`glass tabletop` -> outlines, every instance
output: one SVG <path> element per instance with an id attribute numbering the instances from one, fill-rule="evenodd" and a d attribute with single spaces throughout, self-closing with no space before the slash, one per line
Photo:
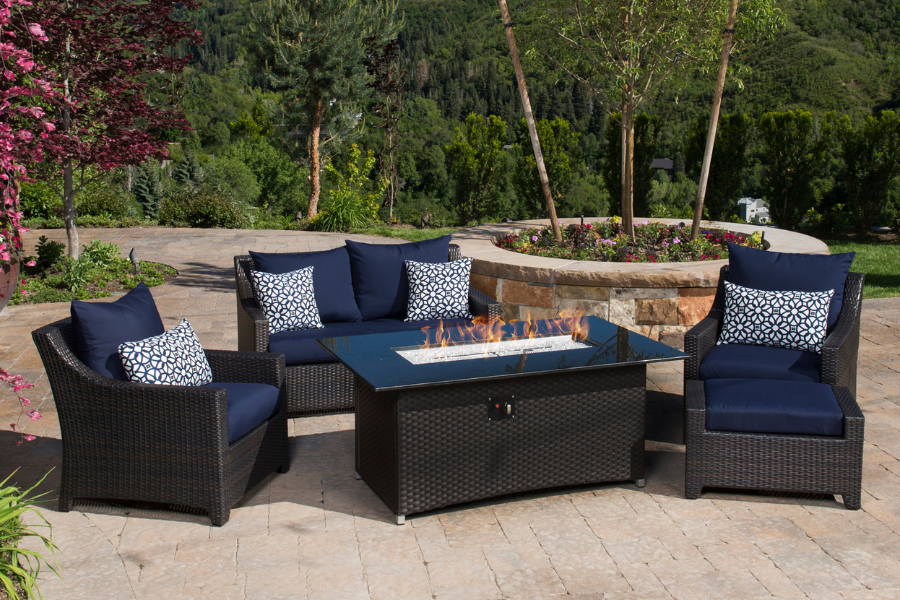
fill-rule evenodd
<path id="1" fill-rule="evenodd" d="M 328 338 L 318 340 L 329 352 L 377 391 L 477 380 L 530 375 L 553 371 L 608 367 L 684 359 L 687 355 L 666 345 L 597 317 L 590 316 L 577 319 L 481 324 L 476 332 L 454 327 Z"/>

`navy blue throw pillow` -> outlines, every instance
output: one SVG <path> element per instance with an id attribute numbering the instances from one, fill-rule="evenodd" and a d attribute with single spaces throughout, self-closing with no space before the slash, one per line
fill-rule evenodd
<path id="1" fill-rule="evenodd" d="M 75 337 L 75 354 L 84 364 L 104 376 L 120 380 L 129 381 L 118 352 L 119 346 L 126 342 L 136 342 L 165 333 L 165 329 L 150 290 L 143 282 L 124 296 L 113 302 L 89 302 L 73 300 L 70 308 Z"/>
<path id="2" fill-rule="evenodd" d="M 340 247 L 328 251 L 296 253 L 271 253 L 249 252 L 254 262 L 254 270 L 275 274 L 282 274 L 313 266 L 313 286 L 320 319 L 323 323 L 354 322 L 363 320 L 355 301 L 349 254 L 346 247 Z"/>
<path id="3" fill-rule="evenodd" d="M 840 313 L 843 299 L 844 286 L 852 263 L 855 256 L 854 252 L 829 255 L 822 255 L 783 253 L 759 250 L 728 243 L 730 274 L 730 282 L 744 287 L 767 291 L 821 292 L 834 289 L 830 305 L 827 323 L 829 330 L 834 326 Z"/>
<path id="4" fill-rule="evenodd" d="M 352 267 L 355 296 L 363 319 L 396 318 L 402 319 L 406 316 L 409 291 L 409 285 L 404 260 L 427 263 L 443 263 L 448 261 L 449 247 L 451 236 L 442 237 L 420 242 L 401 244 L 369 244 L 350 241 L 346 241 Z"/>

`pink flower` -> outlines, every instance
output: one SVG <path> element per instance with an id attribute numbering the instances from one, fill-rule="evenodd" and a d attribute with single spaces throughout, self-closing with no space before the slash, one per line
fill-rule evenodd
<path id="1" fill-rule="evenodd" d="M 26 72 L 30 72 L 34 67 L 34 60 L 28 59 L 21 57 L 17 60 L 17 64 Z"/>
<path id="2" fill-rule="evenodd" d="M 30 419 L 34 421 L 42 418 L 42 415 L 36 409 L 34 410 L 28 411 L 26 414 Z"/>
<path id="3" fill-rule="evenodd" d="M 24 438 L 27 441 L 33 441 L 37 438 L 33 435 L 27 434 L 29 435 L 25 435 Z"/>
<path id="4" fill-rule="evenodd" d="M 26 261 L 26 266 L 31 267 L 36 266 L 36 262 L 35 260 L 31 260 L 27 262 Z"/>
<path id="5" fill-rule="evenodd" d="M 40 24 L 36 23 L 33 23 L 28 26 L 29 33 L 36 38 L 43 41 L 47 41 L 48 39 Z"/>
<path id="6" fill-rule="evenodd" d="M 22 402 L 23 406 L 29 406 L 31 403 L 29 399 L 22 397 L 20 397 L 20 401 Z"/>
<path id="7" fill-rule="evenodd" d="M 16 428 L 16 424 L 14 423 L 10 423 L 10 426 L 12 430 L 15 430 Z"/>
<path id="8" fill-rule="evenodd" d="M 673 240 L 673 243 L 676 244 L 680 243 L 680 239 L 677 237 L 676 236 Z"/>
<path id="9" fill-rule="evenodd" d="M 534 235 L 536 236 L 532 236 L 532 241 L 537 242 L 538 240 L 538 236 Z"/>

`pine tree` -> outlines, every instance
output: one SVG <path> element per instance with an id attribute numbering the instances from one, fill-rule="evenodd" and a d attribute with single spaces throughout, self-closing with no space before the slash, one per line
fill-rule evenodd
<path id="1" fill-rule="evenodd" d="M 153 219 L 158 219 L 159 213 L 159 207 L 164 192 L 162 183 L 157 170 L 152 167 L 148 162 L 139 166 L 136 172 L 132 187 L 132 191 L 142 208 L 145 217 Z"/>
<path id="2" fill-rule="evenodd" d="M 311 182 L 307 218 L 316 216 L 320 191 L 320 138 L 326 118 L 339 118 L 343 121 L 328 126 L 327 144 L 336 140 L 355 125 L 356 103 L 366 96 L 367 73 L 364 64 L 366 52 L 363 40 L 373 38 L 383 44 L 395 38 L 402 24 L 396 17 L 397 0 L 380 0 L 364 3 L 353 0 L 270 0 L 260 4 L 250 28 L 253 33 L 251 49 L 259 63 L 266 69 L 272 87 L 283 94 L 283 112 L 292 125 L 286 139 L 296 155 L 302 154 L 295 144 L 300 132 L 305 132 L 307 141 L 304 154 L 309 163 Z"/>

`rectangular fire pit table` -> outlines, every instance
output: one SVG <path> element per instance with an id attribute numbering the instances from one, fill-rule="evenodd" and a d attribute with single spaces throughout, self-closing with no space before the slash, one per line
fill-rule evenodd
<path id="1" fill-rule="evenodd" d="M 633 480 L 643 486 L 646 383 L 646 363 L 684 359 L 686 354 L 597 317 L 575 319 L 487 324 L 473 339 L 457 328 L 433 329 L 323 339 L 319 342 L 355 374 L 356 412 L 356 472 L 404 523 L 406 515 L 455 504 L 519 492 L 582 484 Z M 447 347 L 426 347 L 442 341 Z"/>

